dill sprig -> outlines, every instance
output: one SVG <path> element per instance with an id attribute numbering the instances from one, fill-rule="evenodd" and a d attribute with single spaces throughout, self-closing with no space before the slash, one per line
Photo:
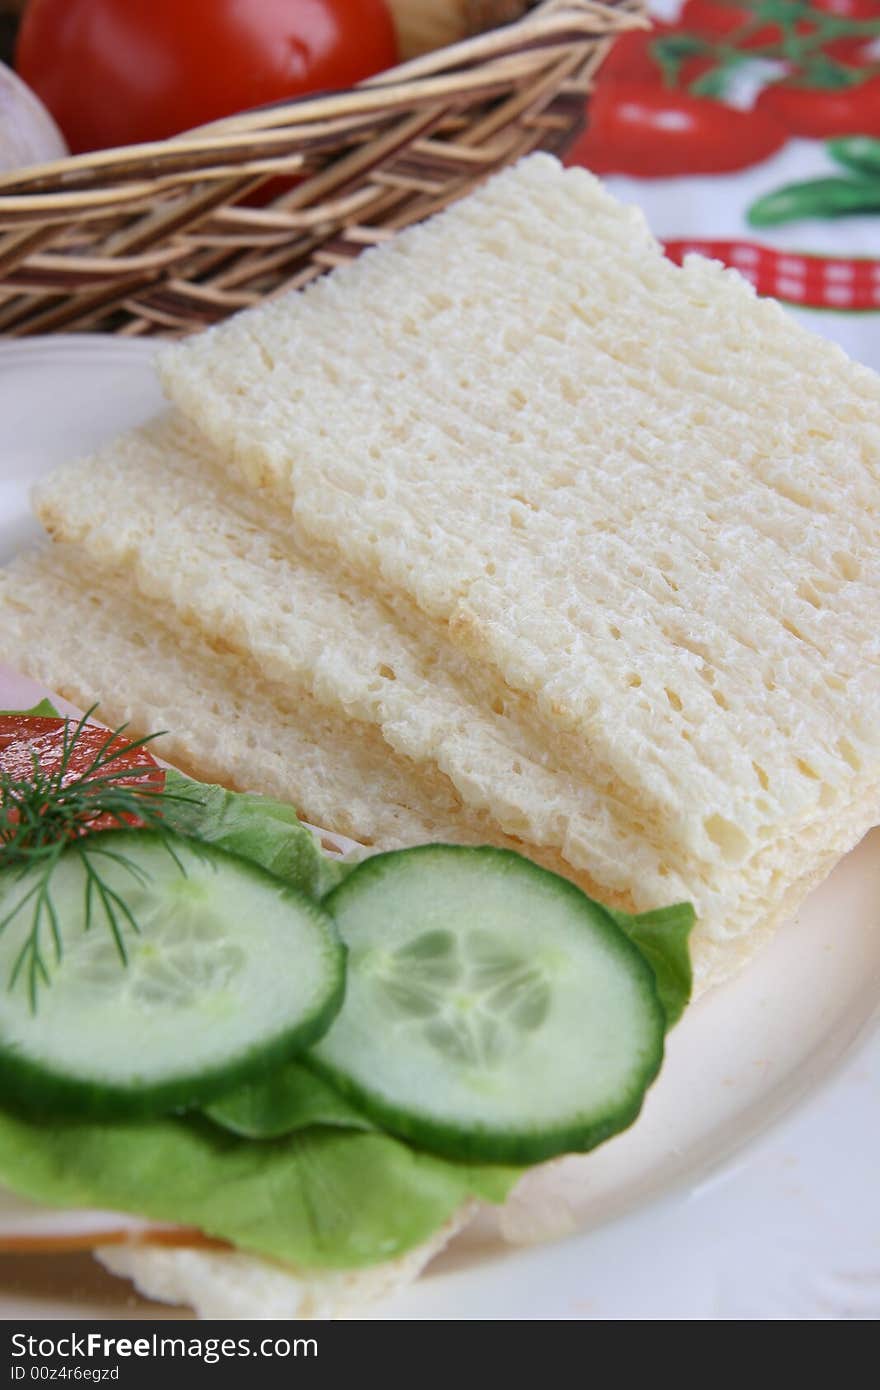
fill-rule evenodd
<path id="1" fill-rule="evenodd" d="M 52 876 L 64 851 L 78 855 L 85 875 L 84 930 L 89 930 L 100 919 L 112 934 L 122 965 L 128 962 L 124 933 L 126 925 L 137 934 L 140 926 L 123 898 L 103 877 L 99 861 L 106 858 L 122 866 L 139 884 L 144 881 L 143 871 L 127 856 L 112 848 L 112 836 L 104 836 L 104 828 L 139 826 L 162 831 L 169 851 L 177 859 L 163 827 L 162 803 L 169 799 L 163 788 L 143 782 L 149 765 L 118 766 L 118 760 L 148 745 L 159 733 L 119 744 L 127 724 L 108 732 L 82 769 L 72 772 L 72 764 L 82 745 L 94 706 L 78 721 L 64 720 L 61 756 L 55 769 L 45 770 L 34 751 L 30 776 L 22 777 L 0 770 L 0 871 L 14 873 L 21 878 L 35 874 L 34 882 L 0 921 L 1 934 L 26 906 L 31 909 L 29 930 L 12 966 L 8 988 L 25 983 L 32 1012 L 36 1011 L 39 987 L 51 983 L 47 955 L 59 964 L 63 956 L 63 926 L 52 896 Z"/>

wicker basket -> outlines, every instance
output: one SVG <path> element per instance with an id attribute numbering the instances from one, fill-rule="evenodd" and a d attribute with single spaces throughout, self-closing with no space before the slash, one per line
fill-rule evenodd
<path id="1" fill-rule="evenodd" d="M 413 60 L 347 91 L 311 97 L 236 116 L 165 142 L 95 153 L 8 174 L 0 180 L 0 333 L 17 336 L 66 330 L 175 335 L 192 331 L 284 289 L 297 287 L 463 195 L 493 171 L 535 148 L 561 150 L 579 127 L 593 76 L 616 34 L 644 24 L 642 0 L 545 0 L 516 23 Z M 265 207 L 243 204 L 266 180 L 284 175 L 287 190 Z"/>

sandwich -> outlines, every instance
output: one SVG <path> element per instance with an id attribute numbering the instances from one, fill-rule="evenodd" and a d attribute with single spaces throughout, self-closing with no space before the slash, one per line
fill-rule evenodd
<path id="1" fill-rule="evenodd" d="M 687 901 L 697 914 L 690 947 L 698 993 L 740 970 L 783 918 L 877 820 L 880 803 L 880 659 L 873 618 L 880 577 L 880 379 L 790 320 L 732 272 L 694 256 L 680 268 L 665 260 L 638 211 L 621 206 L 590 175 L 538 154 L 503 172 L 465 200 L 315 283 L 161 352 L 158 364 L 171 412 L 42 483 L 33 503 L 53 546 L 18 558 L 0 580 L 0 655 L 53 690 L 139 733 L 170 730 L 156 749 L 188 774 L 290 802 L 309 820 L 380 852 L 440 842 L 513 852 L 572 883 L 621 922 Z M 160 1296 L 192 1298 L 253 1254 L 126 1247 L 110 1258 Z"/>

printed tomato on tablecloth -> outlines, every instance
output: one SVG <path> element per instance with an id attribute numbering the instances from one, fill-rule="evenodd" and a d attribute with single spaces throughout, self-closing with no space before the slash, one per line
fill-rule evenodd
<path id="1" fill-rule="evenodd" d="M 801 307 L 850 311 L 880 309 L 880 0 L 683 0 L 652 0 L 653 29 L 621 37 L 599 74 L 588 127 L 567 158 L 605 176 L 620 194 L 641 205 L 674 260 L 695 249 L 737 266 L 760 290 Z M 880 353 L 880 323 L 876 318 L 836 319 L 822 325 L 858 356 L 864 335 L 873 335 Z"/>

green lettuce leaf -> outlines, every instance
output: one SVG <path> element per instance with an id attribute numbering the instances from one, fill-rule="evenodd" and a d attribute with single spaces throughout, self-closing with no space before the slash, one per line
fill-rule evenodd
<path id="1" fill-rule="evenodd" d="M 606 907 L 605 911 L 626 934 L 646 959 L 654 974 L 661 1003 L 665 1012 L 668 1030 L 678 1021 L 691 997 L 693 980 L 689 944 L 689 938 L 696 920 L 694 909 L 690 903 L 680 903 L 634 916 Z"/>
<path id="2" fill-rule="evenodd" d="M 223 1132 L 204 1120 L 179 1118 L 134 1123 L 43 1122 L 0 1111 L 0 1181 L 21 1195 L 55 1206 L 130 1212 L 152 1220 L 190 1225 L 245 1250 L 306 1268 L 354 1268 L 388 1260 L 424 1242 L 470 1195 L 500 1203 L 520 1175 L 518 1170 L 496 1166 L 456 1164 L 418 1152 L 384 1134 L 313 1127 L 284 1139 L 258 1143 Z"/>
<path id="3" fill-rule="evenodd" d="M 322 897 L 345 877 L 350 867 L 325 855 L 313 833 L 301 823 L 292 806 L 262 796 L 230 791 L 218 785 L 196 782 L 171 769 L 166 772 L 165 790 L 167 798 L 162 807 L 166 823 L 179 833 L 203 840 L 252 860 L 314 897 Z"/>
<path id="4" fill-rule="evenodd" d="M 314 1073 L 301 1061 L 292 1061 L 264 1078 L 239 1087 L 204 1109 L 204 1113 L 215 1123 L 232 1132 L 251 1139 L 274 1139 L 314 1125 L 339 1127 L 367 1131 L 377 1130 L 376 1126 L 328 1083 Z"/>
<path id="5" fill-rule="evenodd" d="M 44 698 L 31 708 L 24 710 L 0 710 L 0 717 L 5 716 L 37 717 L 44 718 L 61 718 L 61 715 L 48 698 Z"/>

